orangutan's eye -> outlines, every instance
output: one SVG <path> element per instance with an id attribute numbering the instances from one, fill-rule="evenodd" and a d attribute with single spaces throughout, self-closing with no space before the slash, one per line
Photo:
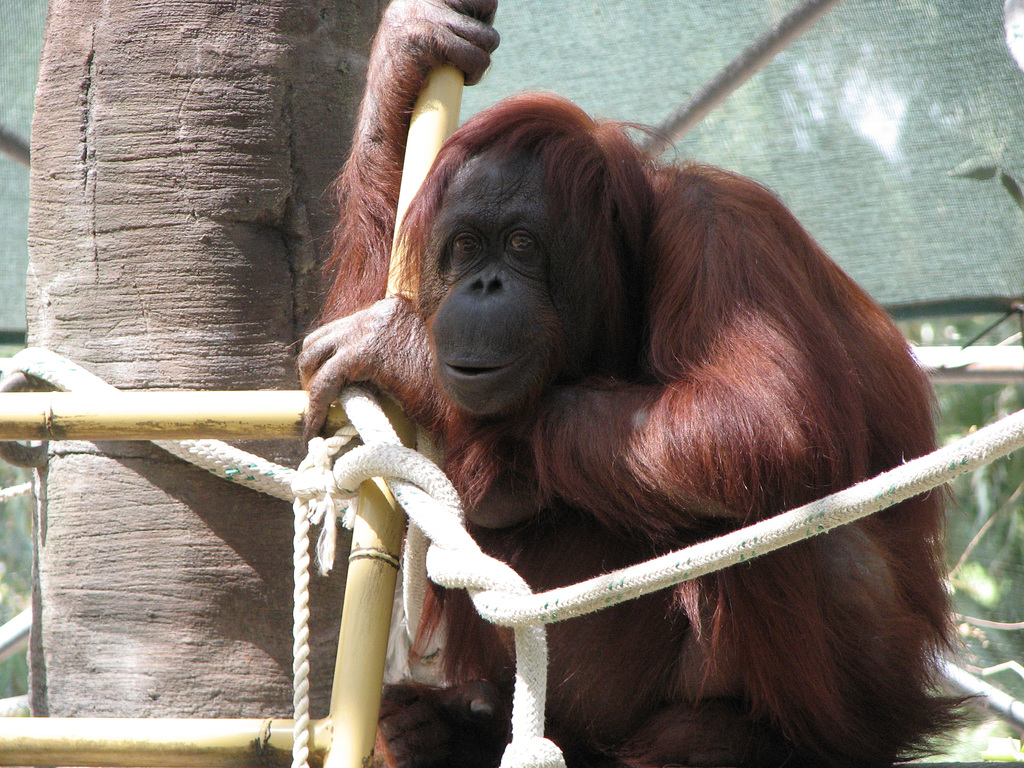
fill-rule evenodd
<path id="1" fill-rule="evenodd" d="M 510 249 L 518 253 L 523 253 L 532 250 L 534 246 L 534 240 L 531 235 L 526 232 L 521 230 L 516 230 L 509 236 L 508 243 Z"/>
<path id="2" fill-rule="evenodd" d="M 453 244 L 455 253 L 458 257 L 467 258 L 477 255 L 480 251 L 482 246 L 479 237 L 471 233 L 462 233 L 456 237 Z"/>

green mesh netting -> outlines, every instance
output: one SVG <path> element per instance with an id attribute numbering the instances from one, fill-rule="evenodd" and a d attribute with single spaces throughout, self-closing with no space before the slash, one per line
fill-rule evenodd
<path id="1" fill-rule="evenodd" d="M 14 2 L 0 2 L 0 128 L 27 141 L 30 133 L 34 88 L 46 7 L 46 0 L 21 0 Z M 11 332 L 22 332 L 25 326 L 25 289 L 27 254 L 28 169 L 0 153 L 0 342 Z"/>
<path id="2" fill-rule="evenodd" d="M 896 316 L 1002 311 L 1024 296 L 1023 214 L 1001 182 L 1000 170 L 1024 182 L 1024 76 L 1008 53 L 1001 0 L 846 0 L 678 143 L 676 153 L 739 170 L 772 187 L 841 264 Z M 559 91 L 596 115 L 656 125 L 795 3 L 770 0 L 558 0 L 501 0 L 497 24 L 504 40 L 482 85 L 466 91 L 465 116 L 519 89 L 538 88 Z M 45 1 L 0 2 L 0 125 L 27 137 Z M 27 172 L 0 156 L 0 330 L 23 328 Z M 951 175 L 958 169 L 975 177 Z"/>

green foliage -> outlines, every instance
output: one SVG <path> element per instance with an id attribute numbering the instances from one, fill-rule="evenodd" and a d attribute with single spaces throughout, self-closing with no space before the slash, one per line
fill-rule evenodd
<path id="1" fill-rule="evenodd" d="M 987 676 L 984 671 L 1024 657 L 1024 451 L 1018 451 L 953 482 L 948 506 L 946 540 L 950 579 L 959 632 L 965 651 L 962 662 L 969 670 L 1018 699 L 1024 700 L 1024 678 L 1008 666 Z M 1024 382 L 1009 384 L 946 384 L 936 386 L 939 440 L 943 445 L 1024 407 Z M 1022 343 L 1014 334 L 1021 329 L 1015 317 L 984 316 L 952 318 L 937 322 L 904 323 L 903 330 L 916 343 L 956 345 L 975 343 L 987 346 Z M 956 735 L 942 759 L 976 761 L 991 737 L 1015 735 L 1008 726 L 993 719 Z M 966 164 L 956 172 L 970 179 L 993 180 L 1002 173 L 998 167 Z"/>
<path id="2" fill-rule="evenodd" d="M 1024 211 L 1024 193 L 1015 177 L 1000 165 L 998 161 L 987 158 L 974 158 L 966 161 L 949 172 L 951 176 L 960 177 L 980 181 L 987 181 L 997 178 L 1005 191 L 1022 211 Z"/>
<path id="3" fill-rule="evenodd" d="M 988 609 L 992 609 L 999 604 L 1001 595 L 1005 592 L 1006 584 L 997 584 L 985 568 L 980 563 L 973 561 L 967 561 L 953 576 L 953 583 L 955 587 L 961 594 Z"/>
<path id="4" fill-rule="evenodd" d="M 974 666 L 984 668 L 1024 657 L 1024 604 L 1024 453 L 1018 451 L 954 482 L 948 523 L 947 542 L 957 612 L 962 616 L 961 631 Z M 1000 386 L 943 386 L 938 391 L 942 417 L 940 427 L 943 438 L 952 438 L 1000 418 L 1024 407 L 1024 384 Z M 1024 698 L 1024 680 L 1011 672 L 1004 672 L 992 681 L 1018 698 Z"/>

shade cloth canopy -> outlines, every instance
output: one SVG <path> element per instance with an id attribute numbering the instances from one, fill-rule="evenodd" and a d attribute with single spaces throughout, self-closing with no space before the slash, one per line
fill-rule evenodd
<path id="1" fill-rule="evenodd" d="M 896 317 L 1006 311 L 1024 298 L 1024 212 L 1013 196 L 1015 180 L 1024 180 L 1024 76 L 1011 54 L 1004 18 L 1014 21 L 1018 0 L 954 0 L 843 0 L 681 139 L 666 156 L 702 160 L 747 174 L 775 190 L 840 264 Z M 561 92 L 595 115 L 656 126 L 798 3 L 772 0 L 501 0 L 497 22 L 503 41 L 482 84 L 467 90 L 462 113 L 467 117 L 503 97 L 528 88 Z M 0 10 L 0 126 L 27 137 L 45 0 L 25 0 Z M 26 263 L 27 171 L 0 156 L 0 333 L 24 330 L 23 298 Z M 1010 27 L 1010 41 L 1024 47 L 1024 25 Z"/>

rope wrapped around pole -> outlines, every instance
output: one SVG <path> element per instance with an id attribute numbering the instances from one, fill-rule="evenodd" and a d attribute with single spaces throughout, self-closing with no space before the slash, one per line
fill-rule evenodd
<path id="1" fill-rule="evenodd" d="M 310 476 L 288 470 L 306 500 L 342 505 L 363 480 L 384 477 L 429 547 L 423 557 L 406 559 L 407 576 L 414 581 L 424 573 L 442 586 L 468 589 L 479 612 L 487 619 L 516 631 L 517 680 L 513 711 L 513 739 L 502 759 L 503 768 L 563 765 L 557 747 L 542 736 L 546 678 L 545 625 L 643 595 L 767 553 L 788 544 L 823 533 L 930 490 L 1024 446 L 1024 409 L 938 450 L 827 497 L 709 541 L 567 587 L 533 595 L 524 581 L 507 564 L 485 555 L 465 529 L 458 496 L 443 472 L 424 456 L 399 444 L 379 405 L 366 393 L 354 388 L 344 394 L 344 407 L 366 444 L 349 451 L 333 462 L 330 470 Z M 61 387 L 75 385 L 102 390 L 110 387 L 59 356 L 34 350 L 34 366 L 23 360 L 22 368 Z M 301 527 L 296 541 L 309 539 Z"/>
<path id="2" fill-rule="evenodd" d="M 502 768 L 557 767 L 564 765 L 558 747 L 543 737 L 547 655 L 544 625 L 577 616 L 668 587 L 756 557 L 854 521 L 936 487 L 1024 446 L 1024 409 L 928 455 L 919 458 L 839 492 L 723 536 L 571 586 L 533 594 L 521 577 L 506 564 L 484 554 L 465 529 L 454 489 L 440 470 L 420 454 L 392 443 L 377 443 L 356 448 L 337 459 L 332 475 L 336 487 L 353 488 L 365 477 L 386 477 L 410 519 L 431 542 L 426 558 L 426 573 L 441 586 L 467 589 L 479 613 L 489 620 L 515 631 L 517 675 L 512 719 L 513 738 L 502 759 Z M 438 499 L 455 500 L 440 504 Z"/>

